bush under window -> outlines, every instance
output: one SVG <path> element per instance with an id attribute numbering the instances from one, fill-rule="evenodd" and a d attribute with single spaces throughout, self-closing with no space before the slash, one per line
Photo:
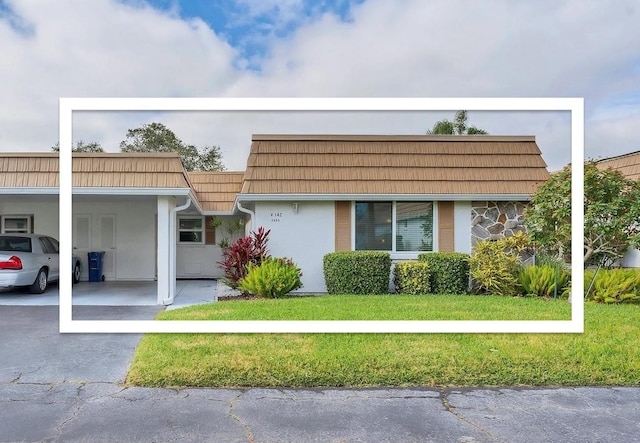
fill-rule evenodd
<path id="1" fill-rule="evenodd" d="M 439 253 L 419 254 L 419 261 L 427 263 L 431 276 L 432 292 L 438 294 L 462 294 L 467 293 L 469 285 L 469 254 L 452 252 L 437 252 Z"/>
<path id="2" fill-rule="evenodd" d="M 397 293 L 402 294 L 427 294 L 431 293 L 431 275 L 428 264 L 424 262 L 414 261 L 406 261 L 396 263 L 393 270 L 393 279 L 395 287 Z"/>
<path id="3" fill-rule="evenodd" d="M 374 251 L 343 251 L 328 254 L 324 256 L 323 263 L 324 278 L 328 293 L 335 294 L 380 294 L 389 292 L 391 260 L 390 253 Z"/>

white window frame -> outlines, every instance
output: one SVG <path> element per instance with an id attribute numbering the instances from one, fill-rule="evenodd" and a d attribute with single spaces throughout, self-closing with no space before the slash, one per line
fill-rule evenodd
<path id="1" fill-rule="evenodd" d="M 402 200 L 379 200 L 381 202 L 392 202 L 392 250 L 379 252 L 388 252 L 393 260 L 413 260 L 417 259 L 419 254 L 438 252 L 439 245 L 438 242 L 439 233 L 438 218 L 438 202 L 434 200 L 422 200 L 410 199 L 405 202 L 419 202 L 432 203 L 432 219 L 433 238 L 432 251 L 396 251 L 397 217 L 396 205 L 406 201 Z M 363 199 L 351 202 L 351 250 L 356 251 L 356 202 L 373 202 L 378 200 L 370 200 Z"/>
<path id="2" fill-rule="evenodd" d="M 196 215 L 190 216 L 184 215 L 186 216 L 179 216 L 176 225 L 176 235 L 177 243 L 181 245 L 205 245 L 205 217 Z M 201 220 L 201 229 L 180 229 L 180 221 L 183 220 L 188 220 L 198 219 Z M 198 242 L 194 241 L 180 241 L 180 232 L 198 232 L 201 234 L 200 237 L 202 240 Z"/>
<path id="3" fill-rule="evenodd" d="M 30 215 L 0 215 L 1 227 L 0 232 L 4 234 L 15 234 L 32 233 L 31 218 L 33 217 Z M 11 228 L 7 230 L 6 225 L 6 219 L 22 219 L 26 220 L 26 224 L 27 228 L 25 233 L 23 229 L 11 229 Z"/>

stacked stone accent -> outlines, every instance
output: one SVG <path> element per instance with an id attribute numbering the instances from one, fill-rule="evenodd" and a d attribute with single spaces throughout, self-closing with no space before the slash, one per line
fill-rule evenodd
<path id="1" fill-rule="evenodd" d="M 472 246 L 475 246 L 477 242 L 485 240 L 495 240 L 511 236 L 518 232 L 526 232 L 526 229 L 522 223 L 524 210 L 527 204 L 526 202 L 506 202 L 484 201 L 473 201 L 471 215 L 471 228 Z"/>

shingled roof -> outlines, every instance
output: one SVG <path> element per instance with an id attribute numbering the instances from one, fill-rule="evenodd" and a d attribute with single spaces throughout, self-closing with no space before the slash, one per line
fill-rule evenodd
<path id="1" fill-rule="evenodd" d="M 244 172 L 188 172 L 188 176 L 201 206 L 204 211 L 229 212 L 233 210 L 236 195 L 240 192 L 244 176 Z"/>
<path id="2" fill-rule="evenodd" d="M 538 184 L 550 178 L 534 136 L 437 136 L 431 135 L 415 136 L 307 135 L 254 135 L 241 194 L 258 195 L 314 194 L 353 195 L 379 194 L 500 195 L 531 195 Z"/>
<path id="3" fill-rule="evenodd" d="M 611 169 L 620 171 L 623 175 L 630 179 L 638 181 L 640 180 L 640 151 L 609 158 L 600 160 L 596 163 L 599 168 Z"/>
<path id="4" fill-rule="evenodd" d="M 144 188 L 190 188 L 186 173 L 178 155 L 173 153 L 73 153 L 73 187 Z M 59 186 L 58 178 L 59 164 L 57 153 L 1 153 L 0 158 L 0 188 L 53 188 Z"/>

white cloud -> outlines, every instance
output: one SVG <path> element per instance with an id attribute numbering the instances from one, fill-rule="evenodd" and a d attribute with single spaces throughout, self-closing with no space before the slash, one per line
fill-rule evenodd
<path id="1" fill-rule="evenodd" d="M 137 8 L 105 0 L 44 2 L 25 1 L 10 3 L 16 14 L 35 29 L 32 37 L 16 33 L 5 20 L 0 20 L 0 40 L 3 44 L 0 90 L 7 106 L 0 108 L 0 150 L 47 150 L 57 137 L 57 98 L 63 96 L 584 96 L 587 118 L 585 133 L 587 156 L 607 155 L 610 145 L 625 151 L 637 150 L 638 102 L 614 107 L 610 103 L 640 90 L 640 29 L 637 25 L 640 11 L 632 1 L 609 4 L 574 0 L 529 2 L 496 1 L 489 3 L 469 1 L 372 0 L 352 8 L 352 21 L 342 22 L 332 12 L 305 22 L 288 38 L 267 37 L 271 56 L 263 61 L 261 73 L 239 72 L 232 67 L 238 54 L 201 20 L 182 21 L 173 13 L 161 13 L 143 5 Z M 453 113 L 400 115 L 389 117 L 361 115 L 335 119 L 328 116 L 237 115 L 212 117 L 192 114 L 154 116 L 133 114 L 78 116 L 78 138 L 101 141 L 109 150 L 115 150 L 128 129 L 154 119 L 162 121 L 188 143 L 223 146 L 226 164 L 232 169 L 244 168 L 251 132 L 353 132 L 422 133 L 439 118 L 451 117 Z M 567 118 L 554 114 L 504 116 L 486 113 L 471 113 L 470 122 L 493 133 L 535 134 L 551 170 L 568 163 L 569 142 Z M 278 13 L 281 20 L 297 20 L 301 6 L 298 0 L 288 5 L 240 0 L 253 16 Z"/>
<path id="2" fill-rule="evenodd" d="M 0 68 L 0 92 L 6 104 L 0 111 L 0 150 L 36 149 L 52 145 L 57 140 L 57 99 L 66 96 L 193 96 L 222 94 L 236 76 L 231 63 L 235 52 L 222 41 L 200 20 L 182 21 L 174 17 L 160 13 L 147 7 L 137 8 L 103 0 L 88 2 L 80 0 L 67 0 L 63 2 L 16 2 L 11 5 L 15 12 L 34 26 L 33 36 L 24 36 L 12 30 L 6 21 L 0 21 L 0 39 L 3 43 L 3 62 Z"/>

